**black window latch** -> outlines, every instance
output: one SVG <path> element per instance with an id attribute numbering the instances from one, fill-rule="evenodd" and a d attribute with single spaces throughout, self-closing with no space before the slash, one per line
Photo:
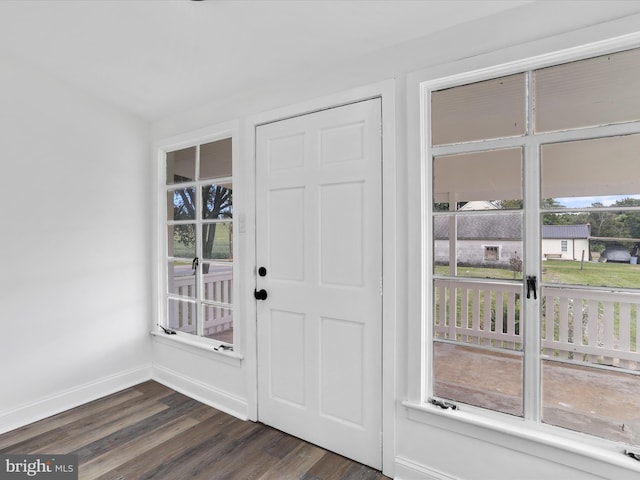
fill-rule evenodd
<path id="1" fill-rule="evenodd" d="M 537 300 L 537 280 L 536 276 L 527 276 L 526 279 L 527 287 L 527 291 L 526 298 L 530 298 L 531 294 L 531 291 L 533 291 L 533 298 Z"/>
<path id="2" fill-rule="evenodd" d="M 233 351 L 233 346 L 229 345 L 221 344 L 216 347 L 214 347 L 214 350 L 217 351 L 225 351 L 230 350 L 228 351 Z"/>
<path id="3" fill-rule="evenodd" d="M 164 332 L 166 334 L 171 335 L 175 335 L 176 333 L 176 331 L 165 327 L 163 325 L 157 324 Z"/>
<path id="4" fill-rule="evenodd" d="M 441 400 L 434 398 L 429 398 L 429 403 L 430 403 L 441 408 L 447 410 L 445 409 L 457 410 L 457 405 L 453 403 L 442 400 Z"/>
<path id="5" fill-rule="evenodd" d="M 634 459 L 635 460 L 640 461 L 640 451 L 639 451 L 628 449 L 625 450 L 625 455 L 626 455 Z"/>

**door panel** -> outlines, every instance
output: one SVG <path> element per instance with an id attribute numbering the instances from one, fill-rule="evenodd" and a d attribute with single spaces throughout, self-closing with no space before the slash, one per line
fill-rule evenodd
<path id="1" fill-rule="evenodd" d="M 329 417 L 351 423 L 357 427 L 364 427 L 363 411 L 365 407 L 363 394 L 364 354 L 362 341 L 364 337 L 363 324 L 342 319 L 327 318 L 323 317 L 321 321 L 321 413 Z"/>
<path id="2" fill-rule="evenodd" d="M 365 225 L 363 219 L 364 185 L 361 181 L 336 185 L 325 185 L 320 187 L 321 243 L 320 250 L 321 280 L 324 285 L 341 285 L 359 287 L 363 287 L 364 261 L 363 254 L 365 250 L 363 245 Z"/>
<path id="3" fill-rule="evenodd" d="M 304 268 L 304 263 L 305 195 L 305 188 L 273 189 L 269 194 L 267 214 L 269 218 L 268 243 L 270 247 L 270 276 L 274 279 L 292 281 L 303 281 L 305 277 Z"/>
<path id="4" fill-rule="evenodd" d="M 305 361 L 304 338 L 305 315 L 298 313 L 272 310 L 268 324 L 270 328 L 269 334 L 270 368 L 271 374 L 269 378 L 270 385 L 269 394 L 272 398 L 280 401 L 287 402 L 299 407 L 305 407 Z"/>
<path id="5" fill-rule="evenodd" d="M 378 98 L 264 125 L 257 128 L 257 267 L 266 267 L 265 277 L 257 277 L 257 288 L 268 291 L 268 299 L 258 302 L 258 415 L 260 421 L 376 468 L 381 468 L 381 355 L 382 299 L 380 289 L 382 270 L 381 106 Z"/>

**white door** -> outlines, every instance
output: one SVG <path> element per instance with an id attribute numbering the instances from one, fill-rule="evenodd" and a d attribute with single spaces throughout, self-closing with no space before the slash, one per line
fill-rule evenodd
<path id="1" fill-rule="evenodd" d="M 381 468 L 382 248 L 381 126 L 381 100 L 373 99 L 259 126 L 256 133 L 257 163 L 257 291 L 264 290 L 268 298 L 258 301 L 258 415 L 260 421 L 372 467 Z"/>

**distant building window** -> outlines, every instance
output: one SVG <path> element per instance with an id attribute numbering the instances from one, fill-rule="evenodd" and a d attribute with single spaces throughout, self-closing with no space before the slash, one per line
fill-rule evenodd
<path id="1" fill-rule="evenodd" d="M 487 261 L 496 261 L 499 259 L 498 252 L 498 246 L 489 246 L 485 247 L 484 259 Z"/>
<path id="2" fill-rule="evenodd" d="M 566 240 L 561 240 L 561 251 L 563 252 L 567 252 L 568 250 L 568 241 Z"/>

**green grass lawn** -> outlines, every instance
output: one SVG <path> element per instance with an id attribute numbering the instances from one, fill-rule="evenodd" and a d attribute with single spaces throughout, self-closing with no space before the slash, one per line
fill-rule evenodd
<path id="1" fill-rule="evenodd" d="M 640 265 L 625 264 L 619 263 L 611 263 L 585 262 L 581 267 L 581 262 L 575 261 L 549 260 L 542 263 L 542 272 L 543 282 L 547 283 L 626 288 L 640 288 Z"/>
<path id="2" fill-rule="evenodd" d="M 218 223 L 216 229 L 214 243 L 210 258 L 207 253 L 205 255 L 205 259 L 229 259 L 231 255 L 230 248 L 230 223 Z M 195 247 L 193 243 L 186 245 L 177 239 L 174 239 L 173 252 L 173 257 L 192 258 L 195 256 Z"/>
<path id="3" fill-rule="evenodd" d="M 522 279 L 522 272 L 516 272 L 515 277 L 513 271 L 511 270 L 496 268 L 470 267 L 466 266 L 460 266 L 458 269 L 458 276 L 462 277 L 496 279 L 508 279 L 506 280 Z M 440 275 L 449 275 L 449 267 L 445 265 L 437 265 L 435 268 L 435 274 Z"/>
<path id="4" fill-rule="evenodd" d="M 542 263 L 542 279 L 544 283 L 557 284 L 629 288 L 640 288 L 640 265 L 611 263 L 586 262 L 559 260 L 547 260 Z M 510 280 L 517 279 L 522 279 L 522 273 L 517 271 L 515 276 L 512 270 L 492 268 L 471 267 L 461 266 L 458 270 L 458 276 L 462 277 L 479 278 L 504 279 Z M 439 275 L 449 275 L 449 267 L 437 265 L 434 272 Z"/>

